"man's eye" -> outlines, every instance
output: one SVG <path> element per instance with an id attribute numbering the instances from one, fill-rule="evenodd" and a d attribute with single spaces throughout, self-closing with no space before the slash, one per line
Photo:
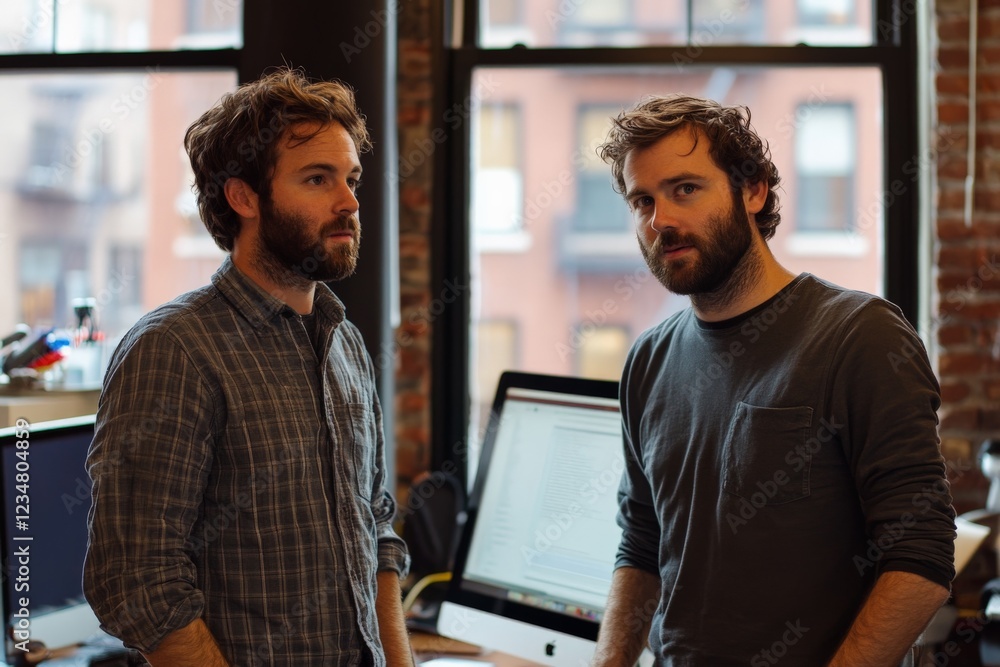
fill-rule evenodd
<path id="1" fill-rule="evenodd" d="M 693 184 L 687 183 L 679 186 L 678 190 L 679 194 L 688 195 L 692 194 L 697 191 L 698 188 L 699 187 Z"/>
<path id="2" fill-rule="evenodd" d="M 355 192 L 361 187 L 362 183 L 361 179 L 348 178 L 348 184 L 351 188 Z"/>
<path id="3" fill-rule="evenodd" d="M 643 208 L 652 204 L 653 202 L 652 197 L 648 196 L 639 196 L 634 199 L 632 203 L 633 209 L 638 209 Z"/>
<path id="4" fill-rule="evenodd" d="M 309 177 L 306 182 L 316 185 L 319 185 L 323 183 L 325 179 L 324 175 L 319 174 Z"/>

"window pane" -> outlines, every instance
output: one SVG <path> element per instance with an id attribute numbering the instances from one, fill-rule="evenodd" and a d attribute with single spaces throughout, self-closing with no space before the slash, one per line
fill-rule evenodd
<path id="1" fill-rule="evenodd" d="M 480 45 L 489 48 L 508 48 L 516 44 L 537 47 L 641 46 L 646 45 L 689 45 L 688 56 L 695 60 L 702 47 L 732 44 L 758 44 L 867 45 L 872 43 L 872 24 L 873 4 L 870 0 L 639 0 L 543 0 L 527 3 L 517 10 L 512 0 L 480 0 Z"/>
<path id="2" fill-rule="evenodd" d="M 84 52 L 201 49 L 241 47 L 243 0 L 174 0 L 154 2 L 150 0 L 14 0 L 5 4 L 4 12 L 0 14 L 0 53 L 67 53 Z"/>
<path id="3" fill-rule="evenodd" d="M 21 321 L 36 329 L 72 329 L 77 321 L 73 306 L 80 299 L 95 299 L 97 326 L 110 347 L 141 314 L 186 290 L 206 283 L 222 257 L 200 222 L 191 193 L 192 177 L 182 145 L 185 128 L 224 93 L 236 88 L 235 72 L 188 73 L 42 74 L 0 76 L 0 97 L 7 101 L 0 124 L 0 146 L 7 157 L 0 165 L 0 332 L 8 333 Z"/>
<path id="4" fill-rule="evenodd" d="M 473 184 L 473 197 L 477 205 L 472 217 L 472 223 L 477 230 L 485 234 L 501 234 L 515 232 L 521 228 L 520 210 L 522 205 L 520 117 L 519 107 L 509 104 L 483 104 L 476 118 L 477 129 L 472 149 L 477 167 Z"/>
<path id="5" fill-rule="evenodd" d="M 878 68 L 678 68 L 666 66 L 660 68 L 610 69 L 564 68 L 479 68 L 474 75 L 474 90 L 492 89 L 473 112 L 470 132 L 477 132 L 477 117 L 501 108 L 519 108 L 517 171 L 523 191 L 521 232 L 528 240 L 518 248 L 494 249 L 483 241 L 488 232 L 473 224 L 473 338 L 480 322 L 511 322 L 519 334 L 515 369 L 558 374 L 610 375 L 635 336 L 688 304 L 688 298 L 670 294 L 650 275 L 640 255 L 629 213 L 621 196 L 612 190 L 610 168 L 594 156 L 596 147 L 605 139 L 610 117 L 647 95 L 681 92 L 750 107 L 754 128 L 767 140 L 783 182 L 779 189 L 782 221 L 769 245 L 781 263 L 795 273 L 806 271 L 843 286 L 882 293 L 882 110 L 881 77 Z M 472 428 L 479 429 L 476 419 L 493 395 L 476 369 L 483 352 L 471 357 Z M 797 218 L 801 210 L 835 212 L 840 226 L 827 223 L 822 233 Z M 481 205 L 474 192 L 469 211 L 477 211 Z M 481 162 L 474 162 L 472 181 L 477 181 Z M 815 177 L 825 178 L 819 195 Z"/>
<path id="6" fill-rule="evenodd" d="M 796 227 L 800 231 L 849 231 L 853 225 L 855 162 L 857 146 L 853 107 L 849 104 L 825 104 L 817 106 L 802 105 L 796 112 L 795 162 L 797 189 Z"/>

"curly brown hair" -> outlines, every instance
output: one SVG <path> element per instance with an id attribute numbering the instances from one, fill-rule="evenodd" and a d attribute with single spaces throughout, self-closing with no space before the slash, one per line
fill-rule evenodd
<path id="1" fill-rule="evenodd" d="M 601 158 L 611 164 L 615 191 L 624 194 L 626 189 L 623 172 L 625 159 L 634 149 L 647 147 L 681 129 L 694 130 L 695 143 L 702 133 L 710 142 L 709 153 L 714 163 L 729 175 L 731 187 L 739 191 L 746 185 L 764 183 L 768 186 L 768 194 L 762 209 L 754 216 L 758 230 L 764 240 L 771 239 L 780 220 L 779 205 L 776 188 L 780 182 L 778 172 L 771 159 L 768 144 L 760 138 L 750 124 L 750 110 L 745 107 L 725 107 L 714 101 L 677 94 L 677 95 L 647 97 L 630 110 L 624 111 L 615 118 L 607 140 L 597 149 Z"/>
<path id="2" fill-rule="evenodd" d="M 353 89 L 338 81 L 310 81 L 301 70 L 282 67 L 227 94 L 212 108 L 204 113 L 186 132 L 184 142 L 194 172 L 198 206 L 203 222 L 219 247 L 229 252 L 240 229 L 240 218 L 229 205 L 223 190 L 226 180 L 235 177 L 242 179 L 258 194 L 266 199 L 270 197 L 270 181 L 276 161 L 278 143 L 287 136 L 297 143 L 308 141 L 325 126 L 336 122 L 346 129 L 359 153 L 371 150 L 371 143 L 364 117 L 357 109 Z M 319 125 L 307 133 L 295 133 L 302 123 Z"/>

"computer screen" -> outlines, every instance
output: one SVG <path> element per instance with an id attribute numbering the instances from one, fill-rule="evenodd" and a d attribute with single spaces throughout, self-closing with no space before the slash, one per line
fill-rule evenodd
<path id="1" fill-rule="evenodd" d="M 610 585 L 621 531 L 617 524 L 617 492 L 623 468 L 622 434 L 616 382 L 506 372 L 501 378 L 458 551 L 453 578 L 438 620 L 438 632 L 549 665 L 584 665 L 592 656 Z"/>
<path id="2" fill-rule="evenodd" d="M 25 639 L 43 642 L 49 649 L 95 641 L 106 644 L 108 638 L 99 628 L 99 623 L 83 596 L 82 575 L 88 540 L 87 517 L 91 502 L 91 483 L 85 467 L 86 456 L 94 433 L 94 415 L 84 417 L 32 424 L 20 419 L 15 425 L 0 430 L 0 484 L 2 488 L 3 533 L 2 558 L 4 568 L 2 606 L 7 638 L 7 656 L 23 655 Z"/>

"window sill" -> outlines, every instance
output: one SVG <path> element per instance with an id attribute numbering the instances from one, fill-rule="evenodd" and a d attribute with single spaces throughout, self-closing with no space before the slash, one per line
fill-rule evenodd
<path id="1" fill-rule="evenodd" d="M 532 239 L 530 234 L 523 230 L 505 232 L 483 233 L 474 234 L 472 241 L 473 251 L 480 254 L 489 253 L 522 253 L 528 251 L 532 245 Z"/>
<path id="2" fill-rule="evenodd" d="M 792 234 L 785 244 L 786 251 L 794 256 L 859 258 L 868 255 L 871 250 L 871 242 L 865 237 L 852 232 L 797 232 Z"/>

